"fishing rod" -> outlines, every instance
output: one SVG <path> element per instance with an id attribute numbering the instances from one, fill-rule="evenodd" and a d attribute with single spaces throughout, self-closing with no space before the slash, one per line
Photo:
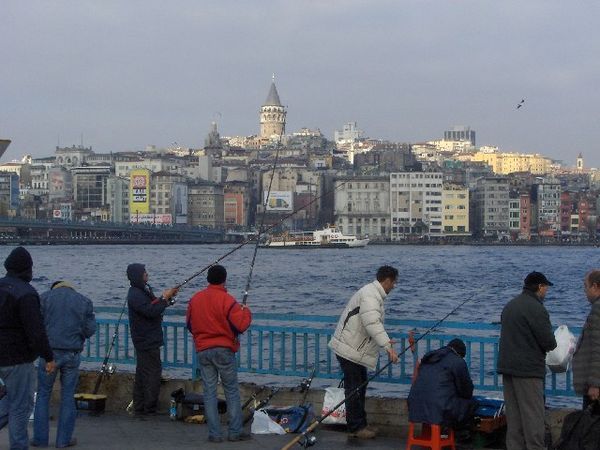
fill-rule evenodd
<path id="1" fill-rule="evenodd" d="M 309 436 L 321 423 L 324 419 L 328 417 L 349 399 L 355 396 L 375 378 L 385 370 L 392 364 L 392 359 L 372 375 L 364 382 L 357 387 L 346 397 L 325 414 L 314 419 L 310 426 L 303 432 L 290 441 L 290 442 L 281 448 L 281 450 L 290 450 L 296 443 L 304 442 L 303 446 L 312 446 L 317 441 L 313 436 Z M 431 327 L 414 341 L 413 346 L 422 339 L 434 330 L 444 321 L 466 303 L 475 297 L 473 293 L 472 295 L 462 302 Z M 407 352 L 411 347 L 410 345 L 397 355 L 400 356 Z"/>
<path id="2" fill-rule="evenodd" d="M 274 229 L 286 220 L 301 211 L 305 209 L 322 198 L 334 192 L 345 185 L 352 180 L 347 180 L 342 182 L 338 185 L 311 200 L 301 207 L 298 208 L 285 215 L 277 222 L 265 228 L 262 232 L 264 234 Z M 248 244 L 254 240 L 246 239 L 229 251 L 214 261 L 193 274 L 182 282 L 173 288 L 178 290 L 210 268 Z M 255 238 L 260 240 L 260 234 Z"/>
<path id="3" fill-rule="evenodd" d="M 282 136 L 284 131 L 284 127 L 282 127 L 279 140 L 276 151 L 275 158 L 272 169 L 271 176 L 268 187 L 267 194 L 265 197 L 263 205 L 263 211 L 261 217 L 261 221 L 258 230 L 258 234 L 255 245 L 245 288 L 243 294 L 242 305 L 246 305 L 252 277 L 255 262 L 260 241 L 260 238 L 264 224 L 267 208 L 273 181 L 278 160 Z"/>
<path id="4" fill-rule="evenodd" d="M 103 378 L 105 374 L 110 374 L 114 373 L 114 367 L 108 365 L 111 353 L 116 341 L 118 334 L 119 327 L 124 313 L 127 306 L 127 299 L 126 299 L 121 310 L 112 338 L 111 343 L 103 361 L 101 368 L 99 373 L 92 393 L 96 395 L 100 387 Z"/>

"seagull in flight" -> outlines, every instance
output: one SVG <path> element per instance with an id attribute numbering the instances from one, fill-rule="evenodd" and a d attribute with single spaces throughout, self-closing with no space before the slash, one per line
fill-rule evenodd
<path id="1" fill-rule="evenodd" d="M 524 97 L 518 104 L 516 107 L 516 109 L 518 109 L 522 107 L 525 101 Z"/>

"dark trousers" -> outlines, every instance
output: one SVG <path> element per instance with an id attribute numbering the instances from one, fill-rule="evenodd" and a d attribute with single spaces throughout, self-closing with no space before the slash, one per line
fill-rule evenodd
<path id="1" fill-rule="evenodd" d="M 151 414 L 156 412 L 160 387 L 161 369 L 162 371 L 160 352 L 160 348 L 150 350 L 136 351 L 136 369 L 133 393 L 134 410 L 136 414 Z"/>
<path id="2" fill-rule="evenodd" d="M 336 355 L 344 375 L 344 386 L 346 399 L 345 403 L 346 411 L 347 428 L 349 432 L 355 432 L 367 426 L 367 415 L 365 410 L 367 371 L 366 367 L 363 366 Z M 364 385 L 357 394 L 352 395 L 357 388 L 364 383 Z"/>

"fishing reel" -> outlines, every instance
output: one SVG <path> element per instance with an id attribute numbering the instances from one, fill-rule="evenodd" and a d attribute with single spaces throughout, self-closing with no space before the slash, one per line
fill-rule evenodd
<path id="1" fill-rule="evenodd" d="M 117 370 L 116 365 L 112 364 L 108 364 L 106 367 L 105 371 L 104 371 L 106 376 L 110 376 L 116 373 Z"/>
<path id="2" fill-rule="evenodd" d="M 317 444 L 317 439 L 315 435 L 311 434 L 306 434 L 299 442 L 300 445 L 304 448 L 308 448 L 313 446 Z"/>
<path id="3" fill-rule="evenodd" d="M 308 391 L 310 387 L 312 382 L 312 378 L 306 378 L 302 380 L 297 389 L 301 393 L 307 392 Z"/>

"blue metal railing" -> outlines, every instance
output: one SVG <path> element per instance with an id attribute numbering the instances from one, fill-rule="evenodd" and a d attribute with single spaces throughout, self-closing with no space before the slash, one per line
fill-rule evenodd
<path id="1" fill-rule="evenodd" d="M 335 329 L 337 316 L 321 316 L 263 313 L 254 313 L 252 326 L 240 338 L 241 345 L 237 357 L 240 372 L 282 376 L 307 376 L 314 368 L 319 378 L 340 379 L 340 371 L 335 355 L 327 345 Z M 494 369 L 498 354 L 499 324 L 455 322 L 444 322 L 436 330 L 419 340 L 415 345 L 414 354 L 409 347 L 409 331 L 414 330 L 414 338 L 419 339 L 422 333 L 434 325 L 436 321 L 402 320 L 386 320 L 386 327 L 400 354 L 399 364 L 389 366 L 373 381 L 410 385 L 415 361 L 428 351 L 439 347 L 456 337 L 461 338 L 467 345 L 466 360 L 476 389 L 480 391 L 498 391 L 502 389 L 501 378 Z M 167 310 L 163 328 L 165 344 L 163 348 L 163 366 L 167 369 L 182 369 L 195 380 L 199 376 L 192 336 L 186 329 L 184 310 Z M 117 319 L 120 308 L 104 307 L 96 309 L 99 317 L 97 332 L 87 343 L 82 356 L 85 361 L 101 362 L 109 348 L 117 323 Z M 131 365 L 135 364 L 135 354 L 129 333 L 129 325 L 126 318 L 121 322 L 111 357 L 112 361 Z M 549 374 L 546 381 L 546 396 L 575 396 L 572 386 L 572 375 L 570 371 L 563 374 Z M 575 335 L 581 332 L 581 328 L 572 328 Z M 388 361 L 384 359 L 379 362 L 378 369 Z"/>

